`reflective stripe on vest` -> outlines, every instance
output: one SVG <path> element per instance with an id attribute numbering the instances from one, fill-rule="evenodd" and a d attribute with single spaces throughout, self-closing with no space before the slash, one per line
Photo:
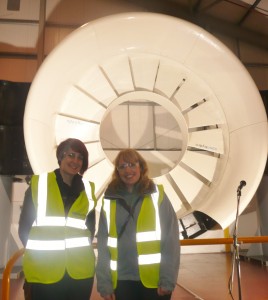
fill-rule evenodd
<path id="1" fill-rule="evenodd" d="M 139 232 L 136 234 L 136 238 L 137 242 L 143 242 L 152 241 L 161 240 L 161 230 L 160 226 L 159 209 L 158 203 L 159 195 L 159 191 L 157 185 L 156 188 L 156 192 L 152 193 L 151 195 L 155 210 L 155 217 L 156 222 L 155 227 L 155 231 Z"/>
<path id="2" fill-rule="evenodd" d="M 137 232 L 136 237 L 137 243 L 140 243 L 154 241 L 160 241 L 161 239 L 161 229 L 160 225 L 159 208 L 158 202 L 159 198 L 159 191 L 157 185 L 156 188 L 156 192 L 152 193 L 151 196 L 155 211 L 155 231 Z M 152 254 L 140 255 L 138 257 L 138 264 L 141 265 L 147 265 L 160 263 L 161 259 L 161 253 L 150 253 Z"/>
<path id="3" fill-rule="evenodd" d="M 156 191 L 150 195 L 154 206 L 155 212 L 155 230 L 153 231 L 140 232 L 136 233 L 136 242 L 138 243 L 154 241 L 161 241 L 161 232 L 159 212 L 159 207 L 158 203 L 159 199 L 159 191 L 156 185 Z M 117 237 L 110 236 L 111 221 L 110 218 L 111 204 L 111 200 L 106 199 L 104 198 L 103 204 L 103 208 L 106 214 L 108 234 L 109 233 L 107 244 L 109 248 L 117 249 L 117 244 L 118 242 Z M 161 253 L 151 253 L 153 254 L 139 255 L 138 258 L 138 265 L 146 265 L 160 263 L 161 259 Z M 117 271 L 117 262 L 111 258 L 110 263 L 110 267 L 112 271 Z"/>
<path id="4" fill-rule="evenodd" d="M 143 255 L 139 255 L 138 260 L 139 265 L 147 265 L 151 264 L 160 263 L 161 259 L 161 255 L 160 253 L 156 253 L 156 254 Z"/>
<path id="5" fill-rule="evenodd" d="M 110 263 L 110 267 L 112 271 L 116 271 L 117 269 L 117 261 L 111 260 Z"/>
<path id="6" fill-rule="evenodd" d="M 110 217 L 111 213 L 111 205 L 110 207 L 111 201 L 104 198 L 103 201 L 103 208 L 106 214 L 107 224 L 107 228 L 108 232 L 110 235 L 111 221 Z M 117 249 L 117 237 L 112 237 L 109 235 L 108 238 L 107 243 L 108 247 L 115 249 Z M 117 269 L 117 261 L 116 261 L 111 258 L 110 262 L 110 266 L 111 270 L 116 271 Z"/>
<path id="7" fill-rule="evenodd" d="M 90 245 L 89 238 L 85 237 L 81 237 L 77 238 L 70 238 L 63 240 L 54 240 L 50 241 L 36 240 L 28 240 L 26 249 L 37 250 L 46 250 L 51 251 L 58 250 L 62 250 L 70 248 L 84 247 Z"/>
<path id="8" fill-rule="evenodd" d="M 36 221 L 34 221 L 32 227 L 47 226 L 70 227 L 80 229 L 85 229 L 87 228 L 84 220 L 68 217 L 56 217 L 46 216 L 47 202 L 47 182 L 48 174 L 44 173 L 39 176 L 38 186 L 37 213 Z M 78 238 L 72 238 L 61 240 L 46 241 L 40 240 L 34 240 L 28 239 L 26 246 L 27 249 L 36 250 L 63 250 L 66 248 L 73 248 L 89 246 L 90 245 L 90 241 L 88 237 L 80 237 Z M 82 178 L 89 204 L 88 207 L 88 212 L 94 208 L 94 202 L 91 195 L 91 188 L 89 182 Z"/>

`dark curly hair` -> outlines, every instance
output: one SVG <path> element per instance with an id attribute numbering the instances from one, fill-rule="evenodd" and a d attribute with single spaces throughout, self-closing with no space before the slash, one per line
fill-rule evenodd
<path id="1" fill-rule="evenodd" d="M 88 152 L 86 147 L 83 142 L 78 139 L 74 138 L 70 138 L 61 142 L 58 146 L 56 152 L 56 156 L 58 161 L 59 167 L 64 156 L 64 153 L 71 149 L 72 150 L 79 153 L 83 156 L 83 160 L 82 167 L 80 171 L 80 174 L 83 175 L 84 173 L 88 168 Z"/>
<path id="2" fill-rule="evenodd" d="M 124 188 L 124 184 L 121 179 L 118 171 L 117 168 L 119 165 L 119 160 L 122 159 L 126 162 L 129 163 L 137 163 L 138 161 L 140 168 L 140 178 L 138 184 L 138 190 L 140 194 L 143 194 L 147 192 L 152 188 L 154 184 L 152 180 L 148 177 L 148 167 L 147 163 L 144 159 L 136 150 L 131 148 L 128 148 L 120 151 L 115 159 L 114 164 L 115 167 L 113 172 L 111 181 L 108 187 L 108 189 L 114 192 L 118 191 L 120 189 Z"/>

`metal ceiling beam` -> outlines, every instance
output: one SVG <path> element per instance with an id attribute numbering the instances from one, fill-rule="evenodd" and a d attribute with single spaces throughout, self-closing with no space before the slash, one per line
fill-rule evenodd
<path id="1" fill-rule="evenodd" d="M 215 32 L 232 37 L 232 38 L 240 40 L 264 49 L 268 50 L 268 36 L 242 27 L 210 16 L 206 14 L 197 14 L 197 15 L 189 13 L 189 9 L 173 0 L 125 0 L 125 2 L 133 3 L 149 11 L 157 13 L 161 13 L 180 18 L 186 20 L 199 26 L 207 30 L 212 33 Z M 268 25 L 268 19 L 267 22 Z"/>
<path id="2" fill-rule="evenodd" d="M 248 9 L 246 13 L 241 19 L 238 23 L 238 25 L 241 25 L 246 19 L 253 11 L 261 1 L 262 0 L 256 0 Z"/>
<path id="3" fill-rule="evenodd" d="M 198 3 L 198 7 L 195 8 L 197 9 L 193 12 L 198 13 L 200 13 L 205 11 L 209 9 L 223 1 L 224 0 L 214 0 L 216 1 L 212 2 L 209 4 L 199 9 L 199 4 L 201 4 L 201 2 Z"/>
<path id="4" fill-rule="evenodd" d="M 46 16 L 46 0 L 40 0 L 39 17 L 39 30 L 37 48 L 37 64 L 38 68 L 40 67 L 43 62 L 44 58 L 45 58 L 44 49 L 45 30 Z"/>

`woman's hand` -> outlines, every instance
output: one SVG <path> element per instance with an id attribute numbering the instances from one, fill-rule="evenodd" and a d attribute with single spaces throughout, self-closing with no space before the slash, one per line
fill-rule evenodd
<path id="1" fill-rule="evenodd" d="M 163 289 L 164 288 L 159 287 L 158 288 L 157 292 L 159 296 L 162 296 L 171 294 L 171 291 Z"/>
<path id="2" fill-rule="evenodd" d="M 109 295 L 107 295 L 102 298 L 105 300 L 115 300 L 115 295 L 113 294 Z"/>

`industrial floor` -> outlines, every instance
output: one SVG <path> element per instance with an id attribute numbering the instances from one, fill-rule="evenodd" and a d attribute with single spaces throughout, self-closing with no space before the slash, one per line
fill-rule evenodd
<path id="1" fill-rule="evenodd" d="M 178 280 L 178 284 L 172 296 L 172 300 L 190 300 L 194 299 L 215 300 L 225 300 L 229 299 L 246 300 L 268 300 L 268 268 L 267 264 L 253 259 L 240 259 L 240 277 L 235 273 L 232 282 L 232 296 L 229 292 L 229 285 L 232 266 L 232 255 L 223 253 L 211 253 L 209 254 L 185 254 L 181 255 L 181 265 Z M 23 278 L 11 279 L 10 300 L 24 300 L 22 290 Z M 102 300 L 95 288 L 95 286 L 90 300 Z"/>

